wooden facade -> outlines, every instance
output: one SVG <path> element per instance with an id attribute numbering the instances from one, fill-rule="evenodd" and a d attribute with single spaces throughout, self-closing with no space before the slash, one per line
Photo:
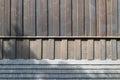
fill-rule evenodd
<path id="1" fill-rule="evenodd" d="M 120 1 L 118 0 L 0 0 L 0 36 L 119 36 L 120 34 L 120 27 L 119 23 L 120 19 L 120 5 L 119 7 Z"/>
<path id="2" fill-rule="evenodd" d="M 0 80 L 58 80 L 120 80 L 120 40 L 120 0 L 0 0 Z"/>

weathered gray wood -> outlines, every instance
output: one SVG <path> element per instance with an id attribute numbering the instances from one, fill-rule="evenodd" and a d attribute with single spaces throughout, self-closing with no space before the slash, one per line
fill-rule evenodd
<path id="1" fill-rule="evenodd" d="M 102 39 L 100 41 L 100 52 L 101 60 L 105 60 L 106 58 L 106 44 L 105 46 L 106 41 Z"/>
<path id="2" fill-rule="evenodd" d="M 117 40 L 117 49 L 118 55 L 118 59 L 120 59 L 120 40 Z"/>
<path id="3" fill-rule="evenodd" d="M 68 40 L 68 59 L 75 59 L 75 53 L 74 50 L 75 52 L 74 47 L 74 40 L 72 39 L 73 40 Z"/>
<path id="4" fill-rule="evenodd" d="M 82 59 L 87 59 L 87 40 L 82 40 Z"/>
<path id="5" fill-rule="evenodd" d="M 22 58 L 22 54 L 24 54 L 22 50 L 23 50 L 23 40 L 16 40 L 16 57 L 17 59 L 21 59 Z"/>
<path id="6" fill-rule="evenodd" d="M 5 3 L 4 5 L 4 0 L 0 0 L 0 35 L 3 36 L 4 34 L 4 25 L 5 27 L 4 22 L 4 14 L 5 16 L 4 11 L 5 13 L 4 9 L 5 11 L 4 7 Z"/>
<path id="7" fill-rule="evenodd" d="M 120 5 L 120 0 L 118 0 L 118 37 L 120 34 L 120 22 L 119 24 L 120 18 L 120 7 L 119 3 Z"/>
<path id="8" fill-rule="evenodd" d="M 3 29 L 4 33 L 3 31 L 5 37 L 6 36 L 10 36 L 10 0 L 4 0 L 4 8 L 5 6 L 4 11 L 5 9 L 4 14 L 4 31 Z"/>
<path id="9" fill-rule="evenodd" d="M 112 59 L 112 49 L 111 42 L 112 41 L 108 40 L 106 42 L 106 52 L 107 56 L 106 54 L 107 59 Z"/>
<path id="10" fill-rule="evenodd" d="M 118 58 L 117 51 L 117 44 L 116 40 L 112 39 L 111 41 L 111 45 L 112 55 L 112 59 L 115 60 Z"/>
<path id="11" fill-rule="evenodd" d="M 54 54 L 55 56 L 54 51 L 54 39 L 46 39 L 48 40 L 43 40 L 43 59 L 54 59 Z"/>
<path id="12" fill-rule="evenodd" d="M 89 0 L 90 2 L 89 3 L 89 7 L 87 8 L 91 9 L 89 11 L 90 15 L 89 13 L 90 21 L 90 26 L 89 24 L 90 28 L 90 36 L 96 36 L 97 34 L 96 21 L 97 23 L 96 18 L 96 0 Z"/>
<path id="13" fill-rule="evenodd" d="M 108 0 L 106 1 L 107 5 L 107 36 L 111 36 L 111 32 L 112 24 L 112 7 L 111 3 L 112 5 L 112 0 Z"/>
<path id="14" fill-rule="evenodd" d="M 0 59 L 2 59 L 2 52 L 3 46 L 2 39 L 0 39 Z"/>
<path id="15" fill-rule="evenodd" d="M 22 10 L 22 0 L 11 0 L 11 36 L 22 36 L 22 13 L 23 15 Z"/>
<path id="16" fill-rule="evenodd" d="M 36 9 L 37 7 L 36 11 L 37 9 L 36 13 L 37 17 L 36 16 L 37 20 L 36 18 L 37 22 L 36 20 L 37 24 L 36 23 L 37 27 L 37 35 L 40 36 L 47 36 L 48 32 L 47 28 L 48 30 L 48 27 L 47 18 L 48 20 L 47 15 L 47 9 L 48 11 L 47 6 L 47 0 L 36 0 Z"/>
<path id="17" fill-rule="evenodd" d="M 89 11 L 90 4 L 90 0 L 85 0 L 85 36 L 89 36 L 90 32 L 90 16 L 89 18 L 90 14 L 90 9 Z"/>
<path id="18" fill-rule="evenodd" d="M 59 34 L 59 0 L 48 0 L 48 8 L 49 12 L 48 10 L 49 14 L 49 36 L 58 36 Z"/>
<path id="19" fill-rule="evenodd" d="M 106 36 L 106 10 L 105 12 L 106 9 L 105 8 L 106 4 L 105 6 L 106 2 L 105 0 L 97 0 L 96 3 L 97 17 L 97 35 L 100 36 Z"/>
<path id="20" fill-rule="evenodd" d="M 61 54 L 60 52 L 61 59 L 68 59 L 68 45 L 67 47 L 68 43 L 67 39 L 62 39 L 61 44 Z"/>
<path id="21" fill-rule="evenodd" d="M 93 39 L 89 39 L 87 42 L 87 59 L 89 60 L 93 60 L 94 58 L 94 43 Z"/>
<path id="22" fill-rule="evenodd" d="M 42 58 L 45 59 L 49 58 L 48 53 L 49 55 L 48 46 L 48 39 L 44 39 L 42 42 L 43 47 L 42 50 Z"/>
<path id="23" fill-rule="evenodd" d="M 3 43 L 3 58 L 10 59 L 15 59 L 15 58 L 16 53 L 15 55 L 16 51 L 15 52 L 16 45 L 16 40 L 10 39 L 11 40 L 7 39 L 9 40 L 4 40 Z"/>
<path id="24" fill-rule="evenodd" d="M 118 22 L 118 11 L 117 13 L 118 9 L 117 7 L 119 6 L 117 4 L 118 0 L 112 0 L 112 29 L 111 27 L 112 32 L 112 36 L 117 36 L 118 34 L 118 24 L 117 26 Z"/>
<path id="25" fill-rule="evenodd" d="M 36 39 L 38 40 L 31 40 L 30 43 L 30 58 L 33 59 L 41 59 L 41 53 L 42 49 L 41 51 L 42 47 L 41 41 L 42 43 L 41 39 Z"/>
<path id="26" fill-rule="evenodd" d="M 82 49 L 81 44 L 81 40 L 77 40 L 77 38 L 74 42 L 74 51 L 75 59 L 80 60 L 82 55 Z"/>
<path id="27" fill-rule="evenodd" d="M 100 59 L 100 41 L 98 39 L 94 41 L 94 59 Z"/>
<path id="28" fill-rule="evenodd" d="M 60 25 L 61 23 L 61 33 L 60 31 L 62 37 L 63 36 L 71 36 L 71 17 L 72 19 L 71 12 L 71 0 L 60 0 L 61 2 L 61 16 L 60 21 L 61 19 L 60 23 L 61 21 Z"/>
<path id="29" fill-rule="evenodd" d="M 24 3 L 24 36 L 29 36 L 27 35 L 34 36 L 35 36 L 35 0 L 25 0 Z"/>
<path id="30" fill-rule="evenodd" d="M 25 59 L 29 59 L 30 57 L 30 41 L 28 39 L 24 39 L 22 43 L 22 58 Z"/>
<path id="31" fill-rule="evenodd" d="M 60 57 L 61 51 L 61 41 L 62 40 L 58 39 L 56 40 L 55 41 L 55 59 L 61 59 L 61 55 Z"/>
<path id="32" fill-rule="evenodd" d="M 54 59 L 55 51 L 54 43 L 54 39 L 49 39 L 48 44 L 48 50 L 49 54 L 47 55 L 48 57 L 48 59 Z"/>

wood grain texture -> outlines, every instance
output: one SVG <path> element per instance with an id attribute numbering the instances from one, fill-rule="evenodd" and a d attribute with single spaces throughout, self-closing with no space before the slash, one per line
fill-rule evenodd
<path id="1" fill-rule="evenodd" d="M 120 59 L 120 41 L 118 39 L 117 42 L 117 49 L 118 55 L 118 59 Z"/>
<path id="2" fill-rule="evenodd" d="M 61 59 L 62 58 L 61 55 L 61 40 L 59 39 L 57 40 L 55 40 L 55 59 Z"/>
<path id="3" fill-rule="evenodd" d="M 59 0 L 48 0 L 48 7 L 49 19 L 48 17 L 49 21 L 49 36 L 59 36 L 60 31 L 59 28 L 60 30 L 59 23 L 59 19 L 60 21 L 59 16 L 59 8 L 60 4 L 59 6 Z"/>
<path id="4" fill-rule="evenodd" d="M 4 0 L 4 31 L 3 29 L 4 33 L 3 31 L 4 36 L 10 36 L 10 0 Z"/>
<path id="5" fill-rule="evenodd" d="M 84 11 L 85 1 L 83 0 L 72 0 L 72 30 L 73 34 L 71 35 L 76 36 L 84 36 L 85 31 L 84 28 L 84 14 L 85 16 Z"/>
<path id="6" fill-rule="evenodd" d="M 23 50 L 23 40 L 16 40 L 16 58 L 19 59 L 23 58 L 22 55 L 23 53 L 24 55 Z"/>
<path id="7" fill-rule="evenodd" d="M 101 54 L 100 50 L 101 52 L 100 47 L 100 41 L 99 40 L 95 40 L 94 43 L 94 59 L 101 59 L 100 56 L 100 52 Z"/>
<path id="8" fill-rule="evenodd" d="M 22 13 L 23 6 L 22 5 L 22 0 L 11 0 L 11 36 L 22 36 L 23 34 L 22 28 L 23 24 L 22 25 L 23 20 L 22 22 L 23 18 L 22 20 L 23 11 Z"/>
<path id="9" fill-rule="evenodd" d="M 106 42 L 106 49 L 107 53 L 106 51 L 107 56 L 106 54 L 107 58 L 107 59 L 111 59 L 112 57 L 112 49 L 111 42 L 112 41 L 108 40 Z"/>
<path id="10" fill-rule="evenodd" d="M 16 51 L 16 40 L 12 39 L 11 40 L 7 39 L 8 40 L 4 40 L 3 43 L 3 58 L 6 59 L 15 59 Z"/>
<path id="11" fill-rule="evenodd" d="M 111 32 L 112 24 L 112 0 L 108 0 L 106 1 L 107 5 L 107 36 L 111 36 Z"/>
<path id="12" fill-rule="evenodd" d="M 3 50 L 2 51 L 3 46 L 2 39 L 0 39 L 0 59 L 2 59 L 2 55 L 4 54 L 2 54 Z"/>
<path id="13" fill-rule="evenodd" d="M 35 36 L 35 0 L 24 0 L 24 36 L 28 36 L 27 35 L 31 36 Z"/>
<path id="14" fill-rule="evenodd" d="M 4 22 L 4 16 L 5 14 L 4 11 L 5 13 L 4 9 L 5 11 L 4 7 L 5 8 L 4 4 L 5 6 L 4 0 L 0 0 L 0 35 L 3 36 L 4 36 L 4 25 L 5 27 Z"/>
<path id="15" fill-rule="evenodd" d="M 71 36 L 72 34 L 72 29 L 71 31 L 72 27 L 71 21 L 72 22 L 71 20 L 72 18 L 71 14 L 72 16 L 71 11 L 72 13 L 71 8 L 71 0 L 60 0 L 61 5 L 60 6 L 61 11 L 60 16 L 61 16 L 60 21 L 61 19 L 60 23 L 61 21 L 60 25 L 61 23 L 61 33 L 60 31 L 62 37 L 63 36 Z"/>
<path id="16" fill-rule="evenodd" d="M 87 59 L 87 40 L 82 40 L 82 59 Z"/>
<path id="17" fill-rule="evenodd" d="M 22 41 L 22 58 L 25 59 L 29 59 L 30 57 L 30 41 L 27 39 L 26 39 Z"/>
<path id="18" fill-rule="evenodd" d="M 36 39 L 38 40 L 31 40 L 30 43 L 30 58 L 33 59 L 41 59 L 41 55 L 42 47 L 41 48 L 42 44 L 42 40 L 40 39 Z"/>
<path id="19" fill-rule="evenodd" d="M 118 4 L 117 6 L 118 0 L 113 0 L 115 1 L 112 0 L 112 36 L 117 36 L 118 34 L 118 29 L 117 31 L 118 27 Z"/>
<path id="20" fill-rule="evenodd" d="M 117 60 L 118 57 L 117 52 L 117 44 L 116 40 L 112 39 L 111 42 L 112 55 L 112 59 L 115 60 Z"/>
<path id="21" fill-rule="evenodd" d="M 106 31 L 106 1 L 104 0 L 97 0 L 96 3 L 97 17 L 97 35 L 100 36 L 106 36 L 107 32 Z"/>
<path id="22" fill-rule="evenodd" d="M 120 1 L 118 0 L 23 0 L 0 0 L 0 36 L 119 36 L 120 32 L 119 22 L 120 20 L 120 6 L 119 8 Z"/>
<path id="23" fill-rule="evenodd" d="M 94 59 L 94 40 L 91 39 L 87 41 L 87 59 L 92 60 Z"/>
<path id="24" fill-rule="evenodd" d="M 61 44 L 61 54 L 60 52 L 61 59 L 68 59 L 68 40 L 66 39 L 62 39 Z"/>
<path id="25" fill-rule="evenodd" d="M 48 10 L 47 0 L 36 0 L 36 20 L 37 30 L 36 30 L 37 32 L 37 36 L 47 36 L 48 34 L 48 24 L 47 19 L 48 21 L 48 15 L 47 17 L 48 13 L 47 14 Z"/>
<path id="26" fill-rule="evenodd" d="M 106 41 L 102 39 L 100 41 L 100 52 L 101 60 L 105 60 L 106 58 L 106 44 L 105 46 L 106 42 Z"/>

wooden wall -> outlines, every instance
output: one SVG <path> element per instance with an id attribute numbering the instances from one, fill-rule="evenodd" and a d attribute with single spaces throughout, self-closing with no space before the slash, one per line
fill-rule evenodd
<path id="1" fill-rule="evenodd" d="M 97 59 L 104 60 L 108 59 L 115 60 L 120 59 L 120 39 L 23 39 L 0 39 L 0 55 L 0 59 L 52 59 L 50 60 L 57 59 L 64 59 L 64 60 L 68 59 L 83 60 L 81 59 L 93 60 Z"/>
<path id="2" fill-rule="evenodd" d="M 103 60 L 108 59 L 117 60 L 115 59 L 120 59 L 120 41 L 119 37 L 120 33 L 120 23 L 119 25 L 120 17 L 120 0 L 0 0 L 0 59 L 33 59 L 31 58 L 40 59 L 86 59 L 90 60 L 99 59 Z M 104 39 L 100 38 L 100 36 L 105 38 Z M 86 39 L 84 38 L 80 38 L 82 37 L 86 37 Z M 54 38 L 49 38 L 52 36 Z M 93 36 L 90 38 L 88 37 Z M 110 37 L 108 38 L 105 37 Z M 117 37 L 115 38 L 112 37 Z"/>
<path id="3" fill-rule="evenodd" d="M 120 34 L 120 23 L 119 25 L 120 17 L 120 0 L 0 0 L 0 36 L 119 36 Z"/>

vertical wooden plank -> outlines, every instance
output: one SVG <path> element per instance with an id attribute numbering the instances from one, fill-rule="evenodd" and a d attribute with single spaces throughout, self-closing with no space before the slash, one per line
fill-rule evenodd
<path id="1" fill-rule="evenodd" d="M 43 54 L 42 58 L 44 59 L 48 59 L 49 55 L 47 54 L 49 53 L 48 50 L 48 39 L 43 39 L 42 43 L 43 42 L 42 46 L 43 45 L 42 53 L 43 51 L 42 56 Z"/>
<path id="2" fill-rule="evenodd" d="M 31 40 L 30 43 L 30 58 L 33 59 L 41 59 L 41 39 L 37 39 L 35 40 Z"/>
<path id="3" fill-rule="evenodd" d="M 93 46 L 94 48 L 94 43 L 93 39 L 89 39 L 87 42 L 87 59 L 89 60 L 93 60 L 94 58 L 94 50 Z"/>
<path id="4" fill-rule="evenodd" d="M 67 59 L 68 57 L 68 45 L 67 47 L 68 43 L 67 39 L 62 39 L 61 44 L 61 54 L 60 52 L 61 59 Z"/>
<path id="5" fill-rule="evenodd" d="M 120 40 L 118 38 L 117 43 L 117 49 L 118 55 L 118 59 L 120 59 Z"/>
<path id="6" fill-rule="evenodd" d="M 43 59 L 54 59 L 54 55 L 55 57 L 54 52 L 54 39 L 47 39 L 43 40 Z"/>
<path id="7" fill-rule="evenodd" d="M 106 1 L 107 5 L 107 36 L 111 36 L 111 32 L 112 22 L 112 0 L 108 0 Z"/>
<path id="8" fill-rule="evenodd" d="M 75 59 L 74 46 L 74 40 L 72 39 L 73 40 L 68 40 L 68 59 Z"/>
<path id="9" fill-rule="evenodd" d="M 48 59 L 54 59 L 55 54 L 54 53 L 55 50 L 54 47 L 55 49 L 54 44 L 54 39 L 49 39 L 48 48 L 49 53 L 48 54 Z"/>
<path id="10" fill-rule="evenodd" d="M 36 0 L 36 12 L 37 10 L 36 14 L 36 18 L 37 22 L 36 20 L 37 25 L 36 23 L 37 27 L 37 36 L 47 36 L 48 32 L 47 28 L 48 30 L 47 16 L 48 11 L 46 10 L 48 10 L 47 7 L 47 0 Z"/>
<path id="11" fill-rule="evenodd" d="M 118 22 L 118 5 L 117 4 L 118 0 L 112 0 L 112 29 L 111 27 L 112 31 L 112 36 L 117 36 L 118 34 L 118 29 L 117 31 L 118 28 L 118 24 L 117 26 Z"/>
<path id="12" fill-rule="evenodd" d="M 4 0 L 5 7 L 4 10 L 5 10 L 4 15 L 4 33 L 3 31 L 5 37 L 6 36 L 10 36 L 10 0 Z"/>
<path id="13" fill-rule="evenodd" d="M 90 36 L 96 36 L 97 35 L 97 31 L 95 30 L 97 30 L 96 25 L 96 0 L 90 0 L 90 8 L 89 6 L 90 10 Z"/>
<path id="14" fill-rule="evenodd" d="M 90 9 L 89 8 L 90 4 L 90 0 L 85 0 L 85 36 L 89 36 L 90 32 L 90 15 L 89 17 L 90 13 Z"/>
<path id="15" fill-rule="evenodd" d="M 87 59 L 87 40 L 82 40 L 82 59 Z"/>
<path id="16" fill-rule="evenodd" d="M 85 3 L 84 2 L 86 1 L 82 0 L 72 0 L 72 23 L 73 29 L 72 27 L 73 36 L 84 36 L 84 32 L 85 34 L 84 29 L 84 17 L 85 13 L 84 15 L 84 9 Z"/>
<path id="17" fill-rule="evenodd" d="M 100 59 L 100 51 L 101 53 L 100 48 L 100 39 L 99 41 L 98 39 L 94 41 L 95 46 L 94 47 L 94 59 Z"/>
<path id="18" fill-rule="evenodd" d="M 86 36 L 95 36 L 96 34 L 96 9 L 95 0 L 85 0 L 85 32 Z"/>
<path id="19" fill-rule="evenodd" d="M 48 0 L 48 6 L 49 20 L 49 36 L 59 36 L 59 0 Z"/>
<path id="20" fill-rule="evenodd" d="M 118 36 L 120 36 L 120 0 L 118 0 Z"/>
<path id="21" fill-rule="evenodd" d="M 106 36 L 107 32 L 106 34 L 106 0 L 96 0 L 96 3 L 97 7 L 96 5 L 97 15 L 97 36 Z"/>
<path id="22" fill-rule="evenodd" d="M 106 58 L 106 44 L 105 46 L 106 42 L 104 39 L 101 39 L 100 42 L 100 52 L 101 60 L 105 60 Z"/>
<path id="23" fill-rule="evenodd" d="M 71 28 L 72 30 L 71 21 L 71 17 L 72 19 L 71 12 L 71 0 L 60 0 L 61 6 L 60 4 L 61 8 L 60 6 L 61 10 L 61 11 L 60 15 L 61 13 L 60 17 L 61 15 L 60 21 L 61 19 L 60 23 L 61 21 L 60 25 L 61 23 L 61 33 L 60 31 L 62 37 L 63 36 L 71 36 L 72 33 Z"/>
<path id="24" fill-rule="evenodd" d="M 56 40 L 55 41 L 55 59 L 61 59 L 61 55 L 60 57 L 61 51 L 61 41 L 62 40 L 58 39 Z"/>
<path id="25" fill-rule="evenodd" d="M 118 56 L 117 53 L 117 43 L 115 39 L 111 39 L 111 45 L 112 55 L 112 59 L 115 60 L 116 60 Z"/>
<path id="26" fill-rule="evenodd" d="M 24 0 L 24 36 L 35 36 L 35 0 Z"/>
<path id="27" fill-rule="evenodd" d="M 3 36 L 4 34 L 4 9 L 5 11 L 4 6 L 5 8 L 4 4 L 4 0 L 0 0 L 0 36 Z"/>
<path id="28" fill-rule="evenodd" d="M 22 58 L 25 59 L 29 59 L 30 57 L 30 43 L 28 39 L 24 39 L 22 43 L 23 43 L 22 46 Z"/>
<path id="29" fill-rule="evenodd" d="M 23 40 L 21 40 L 17 39 L 16 44 L 16 58 L 18 59 L 22 59 L 22 54 L 24 54 L 22 50 L 23 46 Z"/>
<path id="30" fill-rule="evenodd" d="M 112 52 L 111 41 L 110 40 L 106 40 L 106 55 L 107 53 L 106 58 L 108 59 L 112 59 Z"/>
<path id="31" fill-rule="evenodd" d="M 9 39 L 3 41 L 3 58 L 6 59 L 15 59 L 15 55 L 16 51 L 15 46 L 16 48 L 16 43 L 15 39 L 13 39 L 7 40 Z"/>
<path id="32" fill-rule="evenodd" d="M 23 15 L 22 9 L 23 5 L 22 7 L 22 0 L 11 0 L 11 36 L 22 36 L 22 25 L 23 27 L 22 22 L 22 13 Z"/>
<path id="33" fill-rule="evenodd" d="M 81 47 L 81 40 L 77 39 L 74 41 L 74 52 L 75 58 L 76 60 L 80 60 L 81 58 L 82 53 L 81 50 L 82 52 Z"/>
<path id="34" fill-rule="evenodd" d="M 2 39 L 0 39 L 0 59 L 2 59 L 2 50 L 3 48 Z"/>

